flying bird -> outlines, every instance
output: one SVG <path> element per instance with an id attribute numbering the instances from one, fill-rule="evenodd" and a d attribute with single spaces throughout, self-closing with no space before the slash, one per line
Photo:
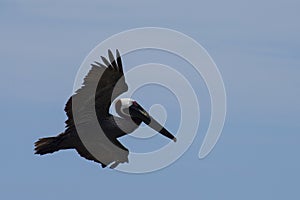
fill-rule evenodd
<path id="1" fill-rule="evenodd" d="M 92 63 L 90 70 L 84 79 L 83 86 L 74 93 L 68 100 L 64 109 L 67 116 L 65 131 L 56 136 L 52 137 L 41 138 L 35 142 L 35 154 L 43 155 L 66 149 L 74 149 L 83 157 L 101 164 L 104 169 L 107 165 L 111 168 L 115 168 L 121 163 L 128 162 L 128 157 L 129 153 L 128 149 L 119 142 L 118 138 L 131 133 L 139 127 L 143 122 L 159 133 L 176 142 L 176 138 L 165 128 L 147 113 L 144 108 L 134 100 L 129 98 L 125 98 L 117 99 L 118 96 L 128 90 L 128 86 L 125 80 L 121 56 L 118 50 L 116 50 L 116 60 L 111 50 L 108 50 L 108 59 L 101 56 L 103 63 L 97 62 Z M 116 99 L 115 110 L 119 116 L 115 116 L 109 113 L 110 106 Z M 94 134 L 98 135 L 101 140 L 88 139 L 88 143 L 84 143 L 82 139 L 89 137 Z M 98 154 L 90 152 L 92 148 L 87 148 L 86 145 L 91 145 Z M 99 124 L 101 128 L 98 128 Z"/>

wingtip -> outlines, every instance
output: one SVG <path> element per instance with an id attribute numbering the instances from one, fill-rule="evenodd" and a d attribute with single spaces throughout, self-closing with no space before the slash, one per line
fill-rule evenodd
<path id="1" fill-rule="evenodd" d="M 123 69 L 121 56 L 119 51 L 120 50 L 116 49 L 116 57 L 117 63 L 119 70 L 119 72 L 123 73 Z"/>
<path id="2" fill-rule="evenodd" d="M 117 66 L 115 58 L 111 50 L 109 48 L 108 52 L 108 56 L 110 63 L 110 64 L 115 70 L 119 71 L 118 66 Z"/>
<path id="3" fill-rule="evenodd" d="M 108 48 L 108 53 L 109 57 L 112 56 L 113 56 L 113 54 L 111 50 L 109 49 Z"/>

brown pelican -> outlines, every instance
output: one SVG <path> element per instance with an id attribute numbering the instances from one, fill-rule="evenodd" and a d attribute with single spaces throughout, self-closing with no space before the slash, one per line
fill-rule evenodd
<path id="1" fill-rule="evenodd" d="M 65 149 L 74 149 L 83 157 L 101 164 L 103 168 L 109 165 L 113 169 L 120 163 L 128 162 L 128 157 L 129 151 L 116 139 L 132 132 L 137 129 L 142 122 L 143 122 L 158 132 L 176 142 L 176 138 L 167 130 L 154 119 L 134 100 L 127 98 L 118 99 L 115 104 L 115 109 L 119 116 L 114 116 L 109 113 L 109 109 L 113 101 L 121 94 L 127 91 L 128 87 L 125 81 L 120 53 L 116 49 L 116 60 L 110 50 L 108 50 L 108 59 L 101 56 L 103 63 L 95 62 L 87 75 L 81 88 L 77 90 L 75 94 L 70 97 L 66 104 L 65 109 L 68 119 L 65 121 L 66 125 L 66 130 L 62 133 L 54 137 L 48 137 L 39 139 L 35 144 L 35 154 L 43 155 Z M 88 114 L 92 108 L 96 114 L 95 120 L 99 124 L 103 131 L 95 134 L 101 134 L 106 137 L 96 145 L 99 145 L 98 151 L 100 156 L 93 156 L 83 143 L 78 133 L 79 127 L 84 126 L 90 128 L 93 120 Z M 75 123 L 74 114 L 74 109 L 78 111 L 77 123 Z M 74 99 L 80 99 L 80 104 L 74 107 Z M 121 149 L 121 153 L 116 151 L 113 146 Z M 113 145 L 107 145 L 107 141 Z"/>

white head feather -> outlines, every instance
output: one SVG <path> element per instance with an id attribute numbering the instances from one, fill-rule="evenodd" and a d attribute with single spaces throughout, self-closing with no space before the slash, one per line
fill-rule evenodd
<path id="1" fill-rule="evenodd" d="M 119 99 L 115 104 L 115 108 L 117 113 L 122 117 L 126 117 L 126 116 L 128 117 L 129 116 L 128 113 L 123 112 L 125 111 L 123 110 L 128 108 L 133 104 L 134 100 L 129 98 L 121 98 L 123 99 Z"/>

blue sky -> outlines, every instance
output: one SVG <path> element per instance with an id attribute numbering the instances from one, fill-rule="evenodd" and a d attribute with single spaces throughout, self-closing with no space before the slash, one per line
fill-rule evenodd
<path id="1" fill-rule="evenodd" d="M 179 2 L 153 0 L 145 3 L 138 1 L 119 2 L 113 1 L 71 1 L 63 0 L 59 2 L 21 1 L 2 1 L 0 3 L 0 44 L 1 66 L 0 70 L 1 108 L 1 146 L 0 199 L 83 199 L 105 198 L 144 199 L 166 198 L 175 199 L 299 199 L 300 162 L 299 158 L 300 146 L 299 124 L 300 114 L 300 76 L 299 1 L 187 1 Z M 73 82 L 78 69 L 85 56 L 100 42 L 112 35 L 124 30 L 145 26 L 156 26 L 174 29 L 189 35 L 205 47 L 218 66 L 224 80 L 228 101 L 228 109 L 226 123 L 221 138 L 211 154 L 203 160 L 199 160 L 197 156 L 209 118 L 209 99 L 203 83 L 196 79 L 191 81 L 200 84 L 198 97 L 203 97 L 203 120 L 198 135 L 189 150 L 178 160 L 169 167 L 152 173 L 137 175 L 123 173 L 111 170 L 102 170 L 98 165 L 84 160 L 73 151 L 65 151 L 49 156 L 40 157 L 33 155 L 33 142 L 39 137 L 53 135 L 63 131 L 65 116 L 63 110 L 65 102 L 72 92 Z M 127 70 L 137 63 L 162 60 L 178 69 L 179 64 L 166 55 L 153 52 L 145 52 L 143 57 L 135 60 L 133 54 L 124 60 Z M 177 130 L 176 116 L 166 123 L 170 130 Z M 136 148 L 141 144 L 137 141 L 129 144 L 132 149 Z M 151 100 L 142 100 L 147 107 Z"/>

